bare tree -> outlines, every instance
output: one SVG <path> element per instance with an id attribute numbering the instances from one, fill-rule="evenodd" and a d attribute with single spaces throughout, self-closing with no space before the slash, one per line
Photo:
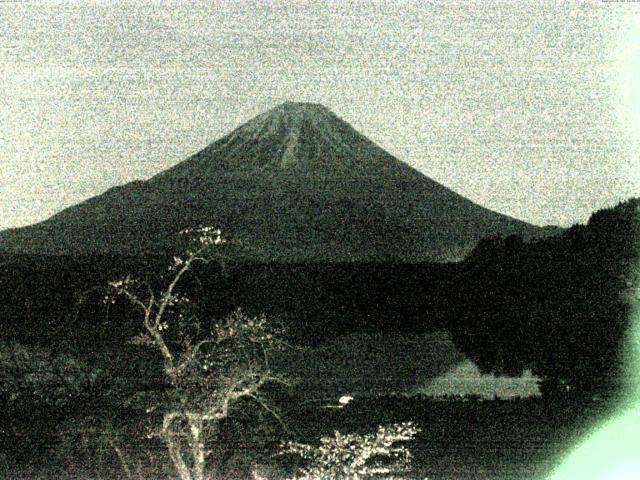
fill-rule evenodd
<path id="1" fill-rule="evenodd" d="M 209 226 L 181 232 L 192 240 L 192 248 L 188 248 L 183 256 L 175 256 L 160 292 L 147 283 L 127 277 L 109 284 L 114 294 L 104 299 L 114 301 L 116 296 L 123 297 L 141 312 L 143 332 L 133 340 L 136 344 L 149 346 L 160 354 L 162 361 L 162 371 L 167 381 L 167 390 L 162 399 L 146 410 L 160 413 L 161 421 L 157 433 L 163 439 L 172 462 L 182 480 L 204 480 L 207 455 L 205 428 L 214 426 L 229 416 L 232 405 L 242 398 L 250 398 L 279 419 L 277 414 L 260 396 L 261 387 L 270 382 L 286 383 L 284 379 L 272 372 L 269 366 L 269 359 L 272 352 L 283 347 L 279 331 L 271 327 L 264 316 L 251 317 L 239 310 L 207 328 L 189 311 L 190 298 L 178 292 L 183 279 L 196 263 L 208 263 L 215 259 L 218 246 L 225 243 L 220 231 Z"/>

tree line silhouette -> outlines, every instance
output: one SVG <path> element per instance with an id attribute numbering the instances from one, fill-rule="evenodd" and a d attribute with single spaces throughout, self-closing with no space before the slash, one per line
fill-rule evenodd
<path id="1" fill-rule="evenodd" d="M 637 271 L 633 268 L 638 259 L 639 199 L 633 199 L 594 213 L 586 225 L 575 225 L 557 236 L 529 242 L 515 236 L 483 239 L 465 261 L 451 264 L 343 263 L 293 264 L 276 263 L 211 265 L 198 270 L 184 287 L 198 302 L 204 317 L 219 318 L 241 306 L 248 314 L 264 314 L 282 321 L 298 342 L 313 344 L 353 331 L 419 333 L 438 330 L 450 330 L 457 346 L 486 372 L 517 374 L 528 368 L 545 379 L 545 387 L 551 393 L 556 385 L 590 393 L 614 389 L 632 303 Z M 103 303 L 100 286 L 123 274 L 143 271 L 152 283 L 166 266 L 166 254 L 149 257 L 105 257 L 3 256 L 0 260 L 0 305 L 4 338 L 15 338 L 27 345 L 56 346 L 56 351 L 91 352 L 100 344 L 105 349 L 118 348 L 136 332 L 136 322 L 121 307 Z"/>

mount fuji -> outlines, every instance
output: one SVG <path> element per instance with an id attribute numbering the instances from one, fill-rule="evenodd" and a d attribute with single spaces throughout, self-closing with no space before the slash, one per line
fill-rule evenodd
<path id="1" fill-rule="evenodd" d="M 175 247 L 177 232 L 196 225 L 212 225 L 222 228 L 229 241 L 229 255 L 238 260 L 262 262 L 351 262 L 356 261 L 445 262 L 463 259 L 482 237 L 517 234 L 527 239 L 543 237 L 556 232 L 556 227 L 538 227 L 482 207 L 431 179 L 389 154 L 322 105 L 287 102 L 259 115 L 179 164 L 147 180 L 128 183 L 64 210 L 43 222 L 31 226 L 0 232 L 0 252 L 60 255 L 136 255 L 169 252 Z"/>

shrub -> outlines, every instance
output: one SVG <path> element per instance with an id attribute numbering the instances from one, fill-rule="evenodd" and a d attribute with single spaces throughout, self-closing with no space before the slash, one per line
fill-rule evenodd
<path id="1" fill-rule="evenodd" d="M 306 466 L 300 469 L 294 479 L 298 480 L 335 479 L 359 480 L 365 478 L 381 476 L 387 478 L 409 472 L 411 464 L 411 454 L 405 445 L 397 443 L 412 440 L 419 431 L 411 422 L 379 427 L 376 433 L 364 434 L 342 434 L 338 432 L 331 436 L 321 438 L 319 447 L 295 442 L 288 442 L 283 449 L 283 454 L 296 454 L 306 461 Z"/>

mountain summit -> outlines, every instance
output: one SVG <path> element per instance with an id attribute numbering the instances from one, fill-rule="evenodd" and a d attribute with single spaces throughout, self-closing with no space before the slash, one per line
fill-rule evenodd
<path id="1" fill-rule="evenodd" d="M 228 170 L 258 169 L 272 173 L 288 170 L 318 174 L 328 174 L 332 175 L 349 173 L 374 174 L 376 168 L 389 166 L 390 155 L 358 132 L 321 104 L 286 102 L 254 118 L 200 152 L 191 159 L 190 163 L 194 164 L 208 158 Z M 173 176 L 178 169 L 184 174 L 190 174 L 189 169 L 182 164 L 166 172 Z M 393 163 L 399 162 L 393 158 Z"/>
<path id="2" fill-rule="evenodd" d="M 60 254 L 136 254 L 169 251 L 174 246 L 177 232 L 188 227 L 202 224 L 220 226 L 232 243 L 231 255 L 239 260 L 307 262 L 330 261 L 452 261 L 464 257 L 483 236 L 517 234 L 529 238 L 547 235 L 549 231 L 483 208 L 430 179 L 384 151 L 322 105 L 287 102 L 259 115 L 186 160 L 146 181 L 137 181 L 115 188 L 61 212 L 39 224 L 0 233 L 0 252 Z"/>

